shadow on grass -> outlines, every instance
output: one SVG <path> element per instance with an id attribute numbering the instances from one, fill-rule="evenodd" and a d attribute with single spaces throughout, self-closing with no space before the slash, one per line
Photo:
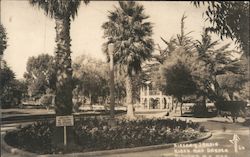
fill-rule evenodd
<path id="1" fill-rule="evenodd" d="M 202 118 L 212 118 L 217 116 L 217 114 L 212 112 L 210 112 L 202 114 L 199 115 L 191 112 L 187 112 L 183 113 L 180 117 L 187 117 Z"/>
<path id="2" fill-rule="evenodd" d="M 224 120 L 226 121 L 213 120 L 208 120 L 209 122 L 213 122 L 227 124 L 232 124 L 233 122 L 232 120 L 231 122 Z"/>
<path id="3" fill-rule="evenodd" d="M 2 112 L 3 115 L 7 115 L 16 114 L 28 114 L 28 112 L 24 112 L 14 111 L 10 111 L 8 112 Z"/>

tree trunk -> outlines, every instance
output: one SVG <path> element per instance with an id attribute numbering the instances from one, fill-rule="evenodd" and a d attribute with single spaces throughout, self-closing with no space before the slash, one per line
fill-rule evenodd
<path id="1" fill-rule="evenodd" d="M 183 114 L 183 109 L 182 111 L 183 106 L 183 102 L 182 98 L 179 98 L 178 101 L 180 101 L 180 107 L 181 117 Z"/>
<path id="2" fill-rule="evenodd" d="M 134 111 L 133 107 L 132 94 L 132 77 L 128 75 L 126 77 L 126 95 L 127 111 L 127 117 L 130 118 L 134 118 Z"/>
<path id="3" fill-rule="evenodd" d="M 55 30 L 56 28 L 56 42 L 55 61 L 57 70 L 56 79 L 57 79 L 56 84 L 55 106 L 55 109 L 56 115 L 68 115 L 72 113 L 72 108 L 73 104 L 72 99 L 72 74 L 71 61 L 70 40 L 71 42 L 70 35 L 70 16 L 63 17 L 61 16 L 56 16 L 55 19 L 56 25 Z"/>
<path id="4" fill-rule="evenodd" d="M 183 103 L 182 101 L 180 105 L 181 117 L 183 114 L 183 109 L 182 111 Z"/>
<path id="5" fill-rule="evenodd" d="M 109 70 L 110 76 L 110 118 L 113 119 L 115 114 L 115 98 L 114 94 L 115 90 L 114 79 L 114 64 L 113 57 L 114 45 L 110 45 L 109 49 L 110 53 L 109 51 L 110 55 L 110 72 Z M 119 93 L 119 90 L 118 91 Z"/>
<path id="6" fill-rule="evenodd" d="M 175 100 L 176 104 L 175 102 L 175 114 L 177 112 L 178 102 L 178 100 Z"/>
<path id="7" fill-rule="evenodd" d="M 206 115 L 208 111 L 206 105 L 206 97 L 205 93 L 202 97 L 202 105 L 201 103 L 202 107 L 201 105 L 202 110 L 200 110 L 204 113 L 200 113 L 205 116 Z"/>
<path id="8" fill-rule="evenodd" d="M 68 115 L 72 113 L 73 102 L 72 101 L 73 94 L 72 93 L 73 88 L 72 81 L 72 73 L 71 60 L 70 41 L 71 43 L 70 34 L 70 16 L 68 15 L 61 16 L 55 15 L 56 31 L 56 47 L 55 54 L 56 76 L 56 81 L 55 104 L 55 111 L 57 116 Z M 64 144 L 63 143 L 64 136 L 63 132 L 63 127 L 56 127 L 53 133 L 52 145 L 53 145 L 58 148 L 65 148 Z M 75 141 L 75 136 L 72 127 L 67 127 L 67 146 L 74 145 Z"/>
<path id="9" fill-rule="evenodd" d="M 92 99 L 92 94 L 91 93 L 89 94 L 90 104 L 89 103 L 90 110 L 93 110 Z"/>

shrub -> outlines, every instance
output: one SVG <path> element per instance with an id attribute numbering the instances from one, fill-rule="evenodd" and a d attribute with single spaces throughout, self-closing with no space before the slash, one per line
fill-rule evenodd
<path id="1" fill-rule="evenodd" d="M 38 153 L 42 153 L 40 152 L 46 153 L 50 153 L 50 150 L 52 146 L 51 144 L 52 130 L 55 125 L 56 124 L 51 122 L 45 121 L 39 121 L 32 124 L 15 131 L 11 132 L 6 135 L 6 142 L 9 144 L 22 149 L 33 152 Z"/>

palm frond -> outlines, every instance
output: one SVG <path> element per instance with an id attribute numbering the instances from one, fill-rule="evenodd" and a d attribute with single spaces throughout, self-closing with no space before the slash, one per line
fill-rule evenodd
<path id="1" fill-rule="evenodd" d="M 152 31 L 152 23 L 142 21 L 149 17 L 144 14 L 144 10 L 143 6 L 133 1 L 126 2 L 120 1 L 119 4 L 119 8 L 115 8 L 113 11 L 109 11 L 108 21 L 103 24 L 102 27 L 104 30 L 104 38 L 108 41 L 103 45 L 107 47 L 107 43 L 110 42 L 114 43 L 115 47 L 114 60 L 115 64 L 120 64 L 126 67 L 127 72 L 130 74 L 138 72 L 141 70 L 141 65 L 145 60 L 149 60 L 152 57 L 151 54 L 153 51 L 153 40 L 151 39 Z M 107 48 L 104 48 L 104 53 L 107 54 Z"/>
<path id="2" fill-rule="evenodd" d="M 65 16 L 69 16 L 73 18 L 71 19 L 74 19 L 78 12 L 77 12 L 79 8 L 81 1 L 82 0 L 29 0 L 30 4 L 37 7 L 42 9 L 44 10 L 46 15 L 51 16 L 49 17 L 53 18 L 56 16 L 64 17 Z M 89 0 L 84 0 L 83 2 L 86 4 L 90 3 L 89 2 Z"/>

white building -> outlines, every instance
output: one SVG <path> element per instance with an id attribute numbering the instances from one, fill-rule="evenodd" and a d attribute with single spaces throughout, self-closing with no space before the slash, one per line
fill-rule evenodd
<path id="1" fill-rule="evenodd" d="M 140 90 L 140 107 L 146 109 L 150 110 L 153 109 L 168 110 L 172 110 L 173 108 L 173 100 L 172 96 L 163 95 L 161 90 L 150 90 L 148 84 L 146 87 L 142 87 Z"/>

